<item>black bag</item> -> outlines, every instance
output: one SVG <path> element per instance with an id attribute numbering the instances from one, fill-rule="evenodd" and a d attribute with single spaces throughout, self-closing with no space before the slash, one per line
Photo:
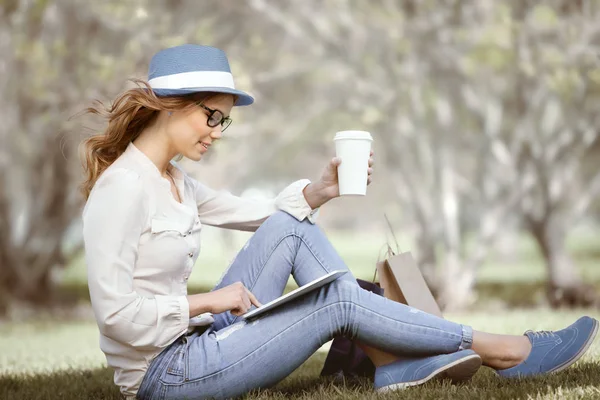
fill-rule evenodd
<path id="1" fill-rule="evenodd" d="M 334 379 L 342 381 L 347 379 L 364 378 L 374 379 L 375 366 L 365 353 L 350 339 L 343 337 L 336 337 L 333 341 L 320 374 L 322 376 L 333 376 Z M 358 284 L 364 289 L 383 296 L 383 290 L 378 284 L 358 279 L 357 280 Z"/>

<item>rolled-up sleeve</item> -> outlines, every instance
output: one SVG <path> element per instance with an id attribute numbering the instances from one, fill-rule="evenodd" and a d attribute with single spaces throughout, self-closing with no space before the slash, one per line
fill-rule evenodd
<path id="1" fill-rule="evenodd" d="M 290 184 L 273 199 L 253 199 L 238 197 L 226 191 L 216 191 L 193 179 L 199 216 L 202 224 L 246 231 L 254 231 L 270 216 L 277 211 L 281 210 L 293 216 L 300 221 L 307 219 L 314 224 L 318 216 L 318 208 L 313 210 L 304 197 L 303 190 L 310 182 L 307 178 Z"/>
<path id="2" fill-rule="evenodd" d="M 149 210 L 141 179 L 137 173 L 126 169 L 116 169 L 110 171 L 97 182 L 83 212 L 83 231 L 89 290 L 93 309 L 101 334 L 113 340 L 140 348 L 164 347 L 187 330 L 189 321 L 189 306 L 186 296 L 142 296 L 134 290 L 133 279 L 140 238 L 148 219 Z"/>

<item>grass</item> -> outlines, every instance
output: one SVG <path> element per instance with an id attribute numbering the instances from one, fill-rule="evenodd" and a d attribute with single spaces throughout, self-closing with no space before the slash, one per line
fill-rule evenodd
<path id="1" fill-rule="evenodd" d="M 64 273 L 62 295 L 82 303 L 86 311 L 81 319 L 57 319 L 56 314 L 36 313 L 33 319 L 0 322 L 0 399 L 121 399 L 118 390 L 112 382 L 112 371 L 107 368 L 105 359 L 98 347 L 98 331 L 87 304 L 89 300 L 85 283 L 85 269 L 81 260 L 77 260 Z M 551 399 L 600 398 L 600 340 L 597 340 L 583 359 L 563 373 L 542 378 L 508 382 L 499 379 L 489 369 L 483 368 L 467 385 L 453 386 L 445 382 L 434 382 L 402 392 L 386 395 L 377 395 L 372 391 L 371 382 L 364 381 L 341 383 L 318 378 L 326 355 L 327 345 L 311 357 L 295 372 L 273 388 L 248 395 L 247 399 L 354 399 L 387 398 L 450 399 Z M 449 319 L 472 325 L 475 329 L 508 334 L 520 334 L 527 329 L 558 329 L 572 322 L 579 316 L 585 314 L 600 318 L 600 312 L 587 310 L 550 310 L 544 307 L 542 300 L 544 271 L 542 262 L 536 255 L 533 243 L 523 239 L 515 251 L 517 256 L 509 260 L 498 254 L 494 255 L 494 261 L 486 264 L 479 273 L 480 300 L 474 309 L 466 313 L 445 315 Z M 236 251 L 247 240 L 248 234 L 235 234 L 232 249 L 224 248 L 217 230 L 207 229 L 203 242 L 203 253 L 190 280 L 190 293 L 209 290 L 219 278 Z M 332 242 L 357 277 L 370 280 L 382 239 L 375 235 L 367 235 L 359 238 L 345 234 L 330 235 Z M 569 246 L 587 281 L 600 282 L 600 268 L 595 266 L 600 257 L 597 238 L 591 234 L 570 238 Z M 402 247 L 409 248 L 403 240 Z"/>

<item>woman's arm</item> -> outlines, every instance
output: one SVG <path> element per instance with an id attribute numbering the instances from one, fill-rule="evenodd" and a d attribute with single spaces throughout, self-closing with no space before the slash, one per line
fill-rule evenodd
<path id="1" fill-rule="evenodd" d="M 301 221 L 307 218 L 314 223 L 316 219 L 317 209 L 313 209 L 308 203 L 303 191 L 311 182 L 307 179 L 294 182 L 283 190 L 275 199 L 248 199 L 235 196 L 226 191 L 216 191 L 190 178 L 194 186 L 199 217 L 203 224 L 246 231 L 254 231 L 271 215 L 279 210 L 285 211 Z"/>
<path id="2" fill-rule="evenodd" d="M 101 334 L 113 340 L 142 348 L 163 347 L 187 330 L 189 323 L 189 305 L 185 295 L 177 296 L 141 296 L 134 290 L 133 279 L 134 268 L 138 255 L 138 244 L 149 213 L 141 179 L 135 172 L 124 169 L 116 169 L 105 172 L 106 176 L 102 176 L 96 184 L 83 212 L 83 230 L 89 289 L 93 309 Z"/>

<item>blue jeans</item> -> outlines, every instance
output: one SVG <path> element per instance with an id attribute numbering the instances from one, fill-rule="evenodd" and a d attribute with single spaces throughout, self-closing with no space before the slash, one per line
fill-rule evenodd
<path id="1" fill-rule="evenodd" d="M 420 311 L 361 289 L 350 271 L 335 281 L 300 298 L 281 306 L 270 313 L 248 322 L 227 312 L 215 315 L 215 322 L 207 329 L 185 334 L 160 353 L 151 363 L 138 392 L 138 399 L 194 399 L 235 397 L 254 389 L 273 386 L 294 371 L 324 344 L 333 338 L 342 335 L 394 354 L 408 356 L 425 356 L 454 352 L 471 347 L 473 329 Z M 215 289 L 240 281 L 264 304 L 282 295 L 291 273 L 299 286 L 305 284 L 333 270 L 348 269 L 320 228 L 306 221 L 302 222 L 283 212 L 278 212 L 265 221 L 239 253 Z"/>

